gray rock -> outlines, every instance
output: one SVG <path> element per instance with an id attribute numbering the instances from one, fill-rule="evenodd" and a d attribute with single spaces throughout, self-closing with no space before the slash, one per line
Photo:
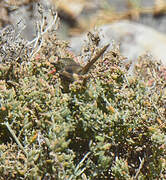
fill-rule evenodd
<path id="1" fill-rule="evenodd" d="M 166 65 L 166 35 L 163 34 L 147 26 L 132 22 L 128 21 L 121 21 L 114 23 L 110 24 L 100 27 L 99 35 L 101 38 L 101 45 L 112 42 L 112 40 L 115 40 L 115 42 L 120 44 L 120 52 L 125 56 L 131 61 L 132 61 L 136 59 L 140 56 L 148 52 L 149 53 L 155 58 L 153 59 L 161 60 L 164 65 Z M 85 33 L 84 35 L 77 37 L 71 38 L 70 40 L 71 46 L 71 50 L 78 54 L 81 52 L 81 48 L 85 41 L 86 37 Z"/>

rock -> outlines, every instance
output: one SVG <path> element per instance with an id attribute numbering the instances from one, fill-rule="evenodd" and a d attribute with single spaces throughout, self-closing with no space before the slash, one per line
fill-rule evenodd
<path id="1" fill-rule="evenodd" d="M 128 21 L 121 21 L 119 22 L 114 23 L 106 25 L 105 25 L 99 28 L 99 35 L 101 38 L 101 45 L 112 42 L 112 40 L 115 40 L 115 42 L 120 44 L 120 52 L 130 60 L 132 61 L 136 59 L 140 56 L 148 52 L 152 54 L 154 58 L 154 59 L 161 60 L 161 61 L 165 66 L 166 64 L 166 35 L 163 34 L 147 26 L 132 22 Z M 77 37 L 71 38 L 70 40 L 71 46 L 71 50 L 78 54 L 81 52 L 81 48 L 86 38 L 86 37 L 85 33 L 84 35 Z"/>

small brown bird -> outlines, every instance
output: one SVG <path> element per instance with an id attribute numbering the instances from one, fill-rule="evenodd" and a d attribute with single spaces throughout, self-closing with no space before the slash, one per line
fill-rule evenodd
<path id="1" fill-rule="evenodd" d="M 87 63 L 84 67 L 74 61 L 73 59 L 69 58 L 61 58 L 55 63 L 50 63 L 53 64 L 56 68 L 56 72 L 58 72 L 62 81 L 62 83 L 68 86 L 69 86 L 69 84 L 73 82 L 78 78 L 75 77 L 81 77 L 86 74 L 90 69 L 92 66 L 98 59 L 106 50 L 109 46 L 109 44 L 105 46 L 93 57 L 91 61 Z"/>
<path id="2" fill-rule="evenodd" d="M 105 46 L 95 55 L 95 57 L 83 67 L 78 63 L 76 63 L 73 59 L 69 58 L 61 58 L 55 63 L 50 63 L 52 64 L 56 67 L 56 71 L 59 72 L 60 75 L 65 76 L 70 79 L 72 80 L 73 78 L 73 74 L 82 75 L 86 74 L 90 69 L 92 66 L 98 59 L 106 50 L 109 46 L 109 44 Z"/>
<path id="3" fill-rule="evenodd" d="M 82 67 L 80 64 L 76 63 L 73 59 L 69 58 L 60 58 L 57 63 L 52 63 L 54 66 L 55 64 L 56 70 L 60 75 L 60 78 L 66 80 L 70 81 L 71 82 L 75 80 L 73 75 L 75 74 L 79 74 L 79 71 L 81 71 Z"/>

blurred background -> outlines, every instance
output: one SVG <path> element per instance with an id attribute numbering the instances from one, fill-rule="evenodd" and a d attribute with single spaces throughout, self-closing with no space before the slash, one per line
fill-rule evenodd
<path id="1" fill-rule="evenodd" d="M 80 54 L 82 45 L 87 32 L 96 29 L 100 32 L 101 40 L 101 44 L 110 43 L 113 41 L 117 42 L 123 55 L 132 60 L 147 52 L 151 53 L 155 58 L 160 60 L 166 64 L 165 56 L 166 57 L 165 49 L 166 45 L 166 0 L 89 0 L 40 0 L 42 1 L 34 0 L 2 0 L 0 3 L 0 27 L 2 28 L 9 24 L 16 25 L 19 21 L 25 25 L 22 35 L 25 39 L 32 40 L 35 35 L 35 28 L 34 24 L 35 20 L 35 4 L 38 2 L 42 2 L 47 8 L 54 7 L 57 9 L 60 19 L 59 29 L 57 33 L 60 38 L 70 41 L 71 45 L 71 50 L 77 54 Z"/>

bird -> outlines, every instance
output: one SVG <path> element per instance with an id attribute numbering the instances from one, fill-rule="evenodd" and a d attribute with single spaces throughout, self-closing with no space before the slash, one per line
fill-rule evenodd
<path id="1" fill-rule="evenodd" d="M 64 86 L 69 87 L 70 83 L 71 83 L 78 79 L 83 77 L 86 73 L 87 74 L 93 65 L 104 52 L 106 51 L 110 44 L 108 44 L 105 46 L 100 50 L 96 54 L 85 66 L 81 66 L 80 64 L 76 62 L 71 58 L 60 58 L 56 61 L 58 62 L 52 62 L 51 64 L 55 66 L 56 70 L 56 72 L 58 72 L 63 85 L 66 85 Z"/>

